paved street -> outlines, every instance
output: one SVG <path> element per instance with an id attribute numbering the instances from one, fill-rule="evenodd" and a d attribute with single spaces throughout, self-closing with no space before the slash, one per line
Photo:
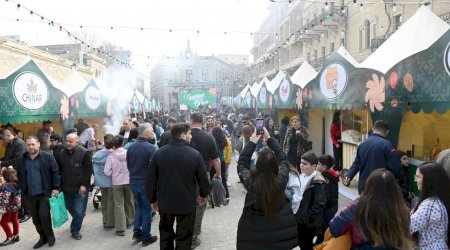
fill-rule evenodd
<path id="1" fill-rule="evenodd" d="M 235 249 L 237 225 L 241 214 L 245 196 L 242 185 L 238 183 L 238 179 L 236 171 L 236 163 L 232 163 L 230 167 L 230 174 L 232 186 L 230 189 L 231 202 L 228 206 L 213 209 L 209 207 L 206 212 L 204 217 L 201 237 L 202 243 L 197 249 L 201 250 L 228 249 Z M 69 221 L 59 229 L 55 230 L 56 244 L 52 249 L 89 249 L 104 250 L 127 249 L 138 249 L 142 248 L 140 244 L 133 245 L 131 240 L 132 234 L 132 229 L 127 230 L 125 237 L 116 236 L 114 230 L 106 231 L 102 229 L 101 214 L 101 209 L 94 210 L 91 199 L 88 205 L 87 214 L 82 229 L 83 239 L 79 241 L 70 238 Z M 20 224 L 20 235 L 21 241 L 3 249 L 32 249 L 32 247 L 39 239 L 31 220 L 24 224 Z M 152 225 L 152 233 L 159 236 L 158 226 L 159 220 L 159 216 L 155 215 Z M 351 200 L 340 194 L 339 207 L 341 208 Z M 147 249 L 159 249 L 159 241 L 145 248 Z M 40 249 L 49 249 L 48 244 Z"/>

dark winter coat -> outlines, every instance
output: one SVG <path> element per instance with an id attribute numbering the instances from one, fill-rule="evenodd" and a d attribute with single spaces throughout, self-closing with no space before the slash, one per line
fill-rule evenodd
<path id="1" fill-rule="evenodd" d="M 376 169 L 385 168 L 394 174 L 395 178 L 401 177 L 401 163 L 396 149 L 391 142 L 379 134 L 374 133 L 369 136 L 367 140 L 362 143 L 358 146 L 356 156 L 354 161 L 346 176 L 352 179 L 359 172 L 358 190 L 360 194 L 364 188 L 365 182 L 371 173 Z"/>
<path id="2" fill-rule="evenodd" d="M 67 194 L 74 194 L 79 192 L 79 187 L 84 186 L 89 191 L 91 184 L 91 177 L 93 173 L 92 158 L 90 152 L 86 149 L 80 146 L 77 146 L 71 151 L 66 148 L 61 151 L 61 153 L 56 156 L 56 160 L 58 164 L 61 175 L 61 187 L 63 192 Z"/>
<path id="3" fill-rule="evenodd" d="M 210 191 L 209 187 L 209 183 L 202 157 L 199 152 L 190 147 L 184 140 L 178 139 L 173 139 L 172 142 L 156 151 L 151 163 L 148 173 L 146 185 L 146 190 L 147 196 L 152 203 L 158 202 L 159 207 L 161 212 L 172 214 L 184 214 L 195 213 L 197 197 L 196 194 L 196 186 L 199 185 L 200 196 L 204 198 L 208 196 Z"/>
<path id="4" fill-rule="evenodd" d="M 330 169 L 321 173 L 323 177 L 327 180 L 326 190 L 327 196 L 327 200 L 325 210 L 331 207 L 338 206 L 338 199 L 339 195 L 338 188 L 339 177 L 335 171 Z"/>
<path id="5" fill-rule="evenodd" d="M 12 166 L 13 166 L 16 170 L 18 165 L 19 165 L 23 155 L 26 151 L 25 142 L 21 139 L 17 137 L 16 137 L 9 143 L 8 143 L 5 149 L 5 153 L 0 165 L 2 167 L 7 167 L 11 165 Z"/>
<path id="6" fill-rule="evenodd" d="M 256 203 L 255 193 L 252 189 L 251 185 L 252 181 L 252 176 L 250 168 L 251 157 L 254 151 L 256 146 L 253 142 L 249 142 L 245 146 L 239 157 L 238 166 L 238 173 L 240 179 L 247 191 L 244 208 L 238 225 L 237 238 L 237 250 L 244 250 L 270 250 L 275 249 L 279 250 L 292 249 L 297 246 L 298 240 L 297 225 L 290 205 L 286 200 L 285 204 L 279 204 L 279 208 L 278 213 L 275 218 L 269 218 L 265 217 L 260 207 Z M 282 151 L 280 146 L 275 139 L 271 138 L 267 142 L 269 147 L 274 151 L 278 159 L 279 165 L 279 173 L 278 177 L 283 188 L 286 186 L 289 176 L 288 166 L 286 154 Z M 284 192 L 279 194 L 284 196 Z"/>
<path id="7" fill-rule="evenodd" d="M 38 157 L 39 162 L 42 181 L 44 194 L 50 196 L 53 190 L 60 190 L 61 178 L 59 171 L 58 166 L 53 156 L 49 153 L 44 151 L 40 151 Z M 27 153 L 23 153 L 22 160 L 17 170 L 20 187 L 23 195 L 27 195 L 29 190 L 28 189 L 27 177 L 26 168 L 25 163 L 26 165 L 26 158 L 28 157 Z"/>
<path id="8" fill-rule="evenodd" d="M 321 232 L 323 219 L 323 214 L 327 200 L 326 191 L 326 182 L 325 178 L 320 174 L 322 173 L 317 172 L 313 179 L 308 183 L 306 184 L 306 188 L 303 195 L 298 212 L 295 216 L 299 225 L 304 225 L 306 226 L 315 232 Z"/>

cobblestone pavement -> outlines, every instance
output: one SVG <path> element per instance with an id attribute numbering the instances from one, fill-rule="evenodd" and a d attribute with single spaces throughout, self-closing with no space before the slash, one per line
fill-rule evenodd
<path id="1" fill-rule="evenodd" d="M 230 165 L 230 181 L 232 185 L 229 189 L 231 200 L 228 206 L 213 209 L 208 207 L 203 220 L 201 238 L 202 244 L 196 249 L 200 250 L 229 249 L 235 249 L 237 226 L 242 210 L 245 195 L 243 186 L 238 181 L 236 170 L 236 164 L 235 162 Z M 94 209 L 91 198 L 88 205 L 87 212 L 82 228 L 81 232 L 83 236 L 82 240 L 75 240 L 70 237 L 69 222 L 67 222 L 60 228 L 55 230 L 56 243 L 51 249 L 103 250 L 128 249 L 142 249 L 141 244 L 133 244 L 131 239 L 132 235 L 132 229 L 128 229 L 125 236 L 116 236 L 114 230 L 106 231 L 102 228 L 101 213 L 101 209 Z M 2 249 L 32 249 L 33 246 L 39 239 L 31 220 L 31 219 L 25 223 L 20 224 L 20 242 Z M 152 234 L 159 236 L 158 224 L 160 215 L 156 215 L 153 220 L 151 230 Z M 339 207 L 340 209 L 351 201 L 351 200 L 340 194 Z M 157 242 L 144 248 L 146 249 L 159 249 L 159 239 Z M 48 245 L 44 245 L 41 249 L 49 249 Z M 3 229 L 0 234 L 4 236 Z"/>

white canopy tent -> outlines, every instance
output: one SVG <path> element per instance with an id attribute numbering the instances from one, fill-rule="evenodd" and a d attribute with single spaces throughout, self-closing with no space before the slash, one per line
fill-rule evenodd
<path id="1" fill-rule="evenodd" d="M 316 77 L 318 73 L 309 63 L 305 61 L 295 72 L 291 77 L 290 80 L 291 78 L 292 83 L 298 86 L 303 89 L 308 83 Z"/>
<path id="2" fill-rule="evenodd" d="M 363 62 L 360 65 L 361 68 L 367 68 L 377 70 L 385 74 L 395 65 L 404 59 L 428 48 L 432 45 L 443 35 L 449 30 L 450 26 L 442 20 L 426 7 L 423 6 L 410 18 L 385 42 Z"/>
<path id="3" fill-rule="evenodd" d="M 244 99 L 247 93 L 251 86 L 250 86 L 248 83 L 240 93 L 240 97 L 243 99 Z"/>
<path id="4" fill-rule="evenodd" d="M 82 78 L 80 74 L 75 70 L 71 70 L 71 71 L 67 77 L 60 84 L 61 91 L 62 91 L 69 97 L 84 90 L 84 89 L 88 83 L 84 78 Z"/>
<path id="5" fill-rule="evenodd" d="M 254 83 L 250 89 L 251 94 L 256 98 L 258 95 L 263 85 L 263 81 L 262 81 L 258 83 L 256 82 Z"/>
<path id="6" fill-rule="evenodd" d="M 285 74 L 284 72 L 280 70 L 274 78 L 268 83 L 267 84 L 267 89 L 270 93 L 274 94 L 276 90 L 277 90 L 285 76 Z"/>

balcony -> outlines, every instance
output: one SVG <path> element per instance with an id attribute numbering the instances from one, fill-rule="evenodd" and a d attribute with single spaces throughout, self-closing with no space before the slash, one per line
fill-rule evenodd
<path id="1" fill-rule="evenodd" d="M 448 13 L 445 13 L 441 15 L 439 15 L 440 18 L 447 23 L 450 24 L 450 12 L 446 12 Z"/>
<path id="2" fill-rule="evenodd" d="M 386 34 L 382 36 L 381 36 L 371 39 L 371 49 L 372 53 L 374 51 L 384 43 L 394 32 L 390 32 Z"/>
<path id="3" fill-rule="evenodd" d="M 310 61 L 311 66 L 317 71 L 322 67 L 325 62 L 326 58 L 324 57 L 320 57 L 315 59 L 314 59 Z"/>

